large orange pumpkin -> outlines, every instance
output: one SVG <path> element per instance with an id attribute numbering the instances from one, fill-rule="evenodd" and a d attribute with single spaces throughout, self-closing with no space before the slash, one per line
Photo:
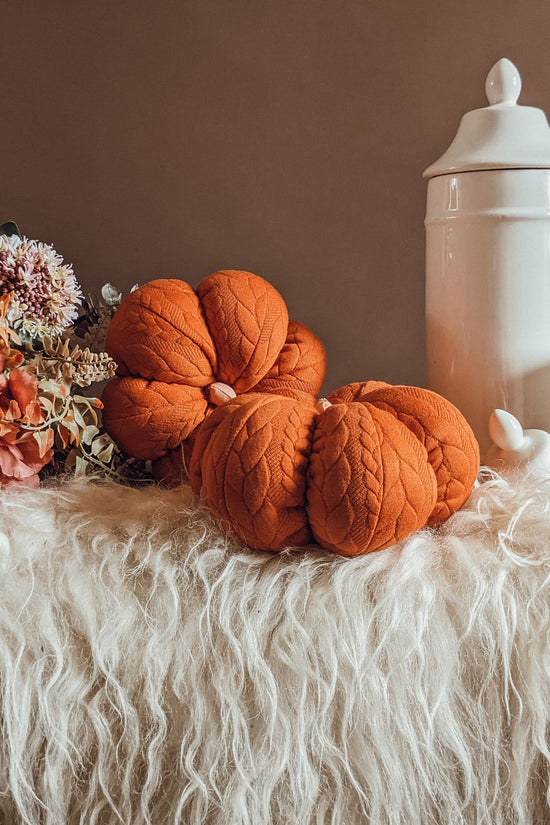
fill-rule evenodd
<path id="1" fill-rule="evenodd" d="M 107 385 L 103 395 L 105 428 L 124 451 L 136 458 L 161 460 L 160 474 L 179 478 L 185 462 L 181 452 L 188 446 L 194 430 L 223 397 L 252 390 L 283 394 L 296 391 L 317 394 L 323 382 L 326 369 L 325 351 L 321 342 L 306 326 L 289 320 L 286 306 L 281 296 L 267 281 L 249 272 L 228 270 L 218 272 L 205 279 L 195 291 L 185 282 L 174 279 L 155 280 L 144 285 L 125 298 L 113 318 L 108 331 L 106 349 L 118 364 L 117 377 Z"/>
<path id="2" fill-rule="evenodd" d="M 427 524 L 435 525 L 457 510 L 470 495 L 479 467 L 479 450 L 471 429 L 455 407 L 431 391 L 376 382 L 347 385 L 330 396 L 326 404 L 300 392 L 289 398 L 253 393 L 237 396 L 215 410 L 197 431 L 191 461 L 191 484 L 196 493 L 201 493 L 215 514 L 236 537 L 253 548 L 276 551 L 291 545 L 304 545 L 316 540 L 322 547 L 343 555 L 356 555 L 387 547 Z"/>

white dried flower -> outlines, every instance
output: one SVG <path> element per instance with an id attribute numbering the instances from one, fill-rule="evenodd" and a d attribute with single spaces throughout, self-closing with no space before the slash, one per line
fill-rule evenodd
<path id="1" fill-rule="evenodd" d="M 46 335 L 59 335 L 77 319 L 77 308 L 81 302 L 82 294 L 70 264 L 64 264 L 62 258 L 51 245 L 13 235 L 0 237 L 0 294 L 12 294 L 7 319 L 19 331 L 32 337 L 42 337 Z"/>

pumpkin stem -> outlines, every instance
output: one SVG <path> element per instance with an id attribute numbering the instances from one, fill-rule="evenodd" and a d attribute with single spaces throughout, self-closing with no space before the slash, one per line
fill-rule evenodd
<path id="1" fill-rule="evenodd" d="M 215 382 L 209 386 L 209 399 L 212 404 L 219 406 L 236 396 L 235 390 L 228 384 L 221 382 Z"/>
<path id="2" fill-rule="evenodd" d="M 327 409 L 332 406 L 332 403 L 326 398 L 324 397 L 317 400 L 316 404 L 316 408 L 319 413 L 323 412 Z"/>

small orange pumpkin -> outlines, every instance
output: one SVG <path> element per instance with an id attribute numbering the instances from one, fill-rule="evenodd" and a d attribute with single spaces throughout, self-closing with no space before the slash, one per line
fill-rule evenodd
<path id="1" fill-rule="evenodd" d="M 294 391 L 318 393 L 325 377 L 326 359 L 323 344 L 306 326 L 289 320 L 286 306 L 281 296 L 267 281 L 249 272 L 227 270 L 215 273 L 204 280 L 195 291 L 185 282 L 174 279 L 155 280 L 142 286 L 125 298 L 113 318 L 108 330 L 106 349 L 118 364 L 117 377 L 107 385 L 102 398 L 104 405 L 103 419 L 106 430 L 125 452 L 140 459 L 163 459 L 160 474 L 167 475 L 167 463 L 172 467 L 173 478 L 177 478 L 183 465 L 182 450 L 195 429 L 215 406 L 233 395 L 252 390 L 285 394 Z"/>
<path id="2" fill-rule="evenodd" d="M 390 546 L 426 524 L 435 525 L 459 508 L 470 495 L 479 467 L 479 449 L 471 429 L 454 405 L 428 390 L 370 382 L 347 385 L 330 396 L 327 403 L 316 403 L 314 398 L 300 392 L 288 397 L 252 393 L 235 397 L 214 411 L 196 432 L 190 468 L 192 488 L 202 495 L 215 514 L 238 539 L 254 548 L 275 551 L 316 541 L 323 547 L 343 555 L 357 555 Z"/>

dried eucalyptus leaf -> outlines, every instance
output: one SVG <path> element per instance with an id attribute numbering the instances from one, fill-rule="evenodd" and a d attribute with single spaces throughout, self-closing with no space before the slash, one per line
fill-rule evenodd
<path id="1" fill-rule="evenodd" d="M 110 437 L 106 434 L 97 437 L 93 442 L 91 446 L 91 451 L 92 455 L 96 456 L 110 445 L 112 444 Z"/>
<path id="2" fill-rule="evenodd" d="M 47 392 L 54 396 L 62 398 L 66 397 L 66 388 L 54 381 L 49 379 L 44 379 L 39 382 L 40 391 Z"/>
<path id="3" fill-rule="evenodd" d="M 81 440 L 83 444 L 87 445 L 91 445 L 94 438 L 99 433 L 99 429 L 93 425 L 87 425 L 84 429 L 81 435 Z"/>
<path id="4" fill-rule="evenodd" d="M 55 413 L 55 406 L 52 400 L 44 396 L 39 396 L 38 399 L 40 405 L 46 412 L 49 416 L 53 416 Z"/>
<path id="5" fill-rule="evenodd" d="M 79 477 L 87 475 L 86 474 L 89 463 L 85 459 L 78 455 L 77 454 L 75 464 L 75 476 Z"/>
<path id="6" fill-rule="evenodd" d="M 66 416 L 63 420 L 63 427 L 67 429 L 71 436 L 70 441 L 78 444 L 80 440 L 80 429 L 78 425 L 72 416 Z"/>
<path id="7" fill-rule="evenodd" d="M 66 472 L 70 472 L 74 470 L 76 465 L 76 460 L 78 455 L 78 451 L 76 449 L 72 449 L 67 455 L 65 459 L 64 465 L 64 469 Z"/>
<path id="8" fill-rule="evenodd" d="M 84 430 L 86 426 L 86 423 L 81 413 L 76 406 L 73 405 L 73 414 L 74 420 L 78 427 L 82 430 Z"/>
<path id="9" fill-rule="evenodd" d="M 114 285 L 110 283 L 106 283 L 101 289 L 101 295 L 103 299 L 108 306 L 111 306 L 119 304 L 122 298 L 122 292 Z"/>
<path id="10" fill-rule="evenodd" d="M 103 450 L 96 456 L 98 460 L 106 464 L 110 462 L 113 453 L 114 445 L 115 444 L 111 443 Z"/>
<path id="11" fill-rule="evenodd" d="M 0 225 L 0 235 L 6 236 L 11 237 L 9 236 L 15 235 L 22 238 L 21 232 L 18 226 L 14 221 L 8 221 Z"/>
<path id="12" fill-rule="evenodd" d="M 33 439 L 37 442 L 39 449 L 39 455 L 41 459 L 46 453 L 51 446 L 53 439 L 53 434 L 51 430 L 39 430 L 34 432 L 33 433 Z"/>

